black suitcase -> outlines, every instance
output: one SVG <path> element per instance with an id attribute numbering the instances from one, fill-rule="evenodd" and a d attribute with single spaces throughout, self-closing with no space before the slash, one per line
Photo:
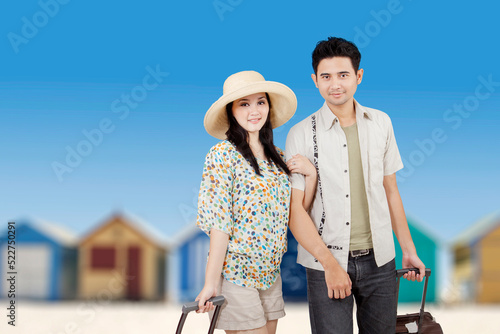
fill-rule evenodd
<path id="1" fill-rule="evenodd" d="M 420 312 L 402 315 L 397 315 L 396 334 L 410 333 L 427 334 L 443 334 L 441 326 L 437 323 L 432 315 L 428 312 L 424 312 L 425 301 L 427 292 L 428 278 L 431 274 L 431 269 L 426 268 L 424 285 L 422 298 Z M 409 269 L 401 269 L 397 270 L 397 298 L 399 295 L 400 278 L 409 271 L 419 272 L 418 268 L 413 268 Z"/>
<path id="2" fill-rule="evenodd" d="M 185 322 L 189 312 L 198 310 L 198 302 L 197 301 L 193 302 L 190 302 L 183 305 L 182 310 L 182 314 L 177 327 L 176 334 L 181 334 Z M 210 299 L 209 300 L 216 306 L 212 320 L 209 329 L 208 334 L 213 334 L 214 332 L 216 323 L 218 319 L 221 307 L 226 299 L 222 296 L 217 296 Z"/>

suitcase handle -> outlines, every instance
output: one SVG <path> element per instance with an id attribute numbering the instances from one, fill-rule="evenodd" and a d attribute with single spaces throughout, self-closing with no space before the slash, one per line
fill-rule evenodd
<path id="1" fill-rule="evenodd" d="M 423 320 L 425 303 L 427 291 L 428 282 L 428 278 L 431 274 L 431 270 L 430 268 L 426 268 L 425 270 L 424 285 L 421 304 L 419 315 L 418 330 L 417 334 L 421 333 L 420 331 Z M 398 300 L 399 296 L 399 292 L 400 278 L 405 274 L 411 271 L 418 273 L 421 271 L 417 268 L 407 268 L 405 269 L 400 269 L 396 270 L 397 282 L 397 287 L 396 300 Z"/>
<path id="2" fill-rule="evenodd" d="M 225 302 L 225 298 L 221 295 L 219 296 L 213 297 L 206 301 L 212 302 L 216 306 L 209 329 L 208 333 L 211 334 L 214 332 L 216 323 L 218 319 L 222 304 Z M 186 319 L 189 313 L 189 312 L 198 310 L 198 300 L 193 302 L 185 303 L 182 308 L 182 314 L 177 327 L 176 334 L 180 334 L 184 325 Z"/>
<path id="3" fill-rule="evenodd" d="M 197 301 L 193 301 L 195 302 L 191 302 L 183 304 L 182 309 L 182 313 L 186 314 L 192 311 L 197 311 L 199 307 L 198 306 L 199 302 Z M 215 297 L 210 298 L 207 302 L 211 302 L 216 306 L 220 306 L 224 303 L 225 299 L 223 296 L 220 295 Z"/>
<path id="4" fill-rule="evenodd" d="M 402 277 L 405 274 L 409 272 L 416 272 L 418 275 L 420 272 L 418 268 L 407 268 L 405 269 L 399 269 L 396 271 L 397 277 L 398 278 Z M 426 268 L 425 271 L 425 277 L 429 277 L 431 274 L 431 270 L 430 268 Z"/>

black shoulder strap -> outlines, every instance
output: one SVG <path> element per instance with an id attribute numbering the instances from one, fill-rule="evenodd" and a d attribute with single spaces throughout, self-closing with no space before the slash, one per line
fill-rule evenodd
<path id="1" fill-rule="evenodd" d="M 322 207 L 322 214 L 319 229 L 318 227 L 318 232 L 320 236 L 322 235 L 325 222 L 326 218 L 325 209 L 323 198 L 322 189 L 322 185 L 318 161 L 318 150 L 316 130 L 316 115 L 312 115 L 311 119 L 312 125 L 313 142 L 314 158 L 314 164 L 316 168 L 318 177 L 318 185 L 321 199 Z"/>

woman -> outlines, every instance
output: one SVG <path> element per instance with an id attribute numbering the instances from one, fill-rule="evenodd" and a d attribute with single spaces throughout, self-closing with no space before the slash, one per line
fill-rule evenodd
<path id="1" fill-rule="evenodd" d="M 222 308 L 217 327 L 229 333 L 255 333 L 272 334 L 276 332 L 277 320 L 285 315 L 281 289 L 280 266 L 282 256 L 286 249 L 286 236 L 289 212 L 290 192 L 289 174 L 294 171 L 306 175 L 306 197 L 304 204 L 307 209 L 315 193 L 316 169 L 305 157 L 295 156 L 286 165 L 283 152 L 273 144 L 273 129 L 287 122 L 294 114 L 297 104 L 295 95 L 286 85 L 265 80 L 258 72 L 244 71 L 232 75 L 225 80 L 222 96 L 212 105 L 205 115 L 204 125 L 209 134 L 223 141 L 211 148 L 206 158 L 199 196 L 197 225 L 210 236 L 210 247 L 204 287 L 196 299 L 199 301 L 199 312 L 211 311 L 215 307 L 206 300 L 218 294 L 225 295 L 226 301 Z"/>

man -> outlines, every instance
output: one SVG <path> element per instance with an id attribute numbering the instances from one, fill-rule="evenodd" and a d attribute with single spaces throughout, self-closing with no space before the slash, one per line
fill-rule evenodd
<path id="1" fill-rule="evenodd" d="M 362 81 L 363 69 L 359 69 L 361 55 L 354 44 L 343 39 L 331 37 L 318 43 L 312 55 L 314 72 L 312 78 L 325 102 L 321 109 L 293 127 L 287 136 L 286 155 L 293 166 L 295 154 L 304 155 L 316 164 L 317 172 L 317 190 L 309 215 L 303 207 L 305 175 L 292 174 L 292 188 L 290 229 L 299 243 L 298 262 L 306 267 L 311 328 L 313 334 L 338 333 L 353 333 L 352 317 L 354 300 L 357 307 L 357 320 L 360 333 L 375 333 L 386 334 L 395 332 L 397 305 L 396 295 L 395 250 L 392 235 L 393 230 L 403 251 L 403 268 L 415 267 L 420 269 L 420 274 L 411 273 L 405 275 L 405 279 L 422 281 L 426 268 L 417 255 L 409 230 L 394 174 L 403 167 L 389 117 L 381 111 L 361 106 L 354 98 L 357 87 Z"/>

